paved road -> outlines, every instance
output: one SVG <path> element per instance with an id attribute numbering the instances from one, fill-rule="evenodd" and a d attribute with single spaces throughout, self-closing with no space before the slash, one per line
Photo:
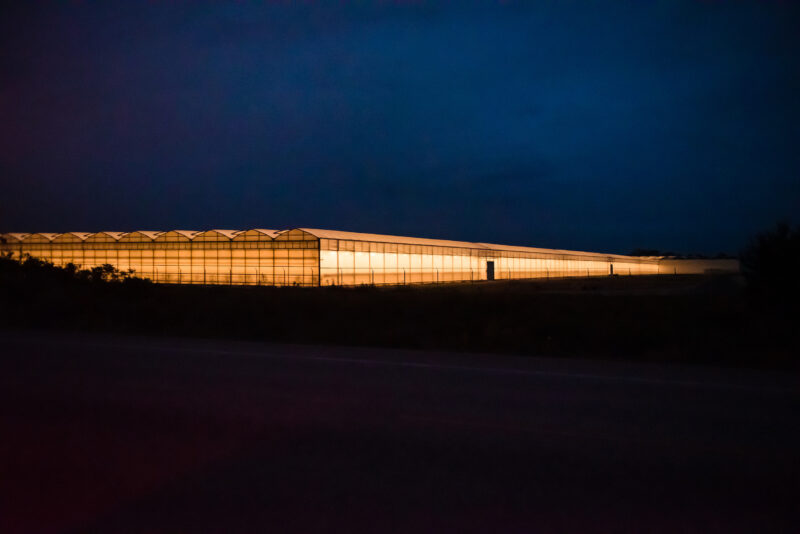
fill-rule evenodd
<path id="1" fill-rule="evenodd" d="M 800 488 L 800 395 L 796 379 L 771 373 L 680 367 L 377 350 L 283 346 L 235 342 L 14 333 L 3 335 L 0 360 L 0 533 L 25 533 L 446 532 L 797 532 Z"/>

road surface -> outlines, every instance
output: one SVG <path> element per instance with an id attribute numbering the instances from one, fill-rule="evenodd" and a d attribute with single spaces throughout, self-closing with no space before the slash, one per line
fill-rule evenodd
<path id="1" fill-rule="evenodd" d="M 17 533 L 462 532 L 797 532 L 800 488 L 800 392 L 796 378 L 768 372 L 404 351 L 276 345 L 240 342 L 29 333 L 3 333 L 0 357 L 0 533 Z"/>

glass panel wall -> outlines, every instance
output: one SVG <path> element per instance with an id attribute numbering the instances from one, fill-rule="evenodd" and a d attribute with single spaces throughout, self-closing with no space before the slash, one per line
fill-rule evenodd
<path id="1" fill-rule="evenodd" d="M 274 231 L 257 229 L 240 232 L 234 237 L 231 243 L 231 267 L 234 284 L 253 285 L 275 285 L 274 264 L 274 254 L 273 241 Z"/>
<path id="2" fill-rule="evenodd" d="M 303 229 L 283 231 L 253 229 L 245 231 L 224 230 L 117 233 L 113 232 L 49 234 L 3 234 L 0 247 L 17 255 L 27 254 L 61 265 L 71 263 L 87 268 L 108 264 L 159 283 L 303 286 L 334 285 L 438 283 L 486 280 L 490 271 L 494 279 L 548 278 L 654 274 L 679 272 L 672 264 L 661 270 L 659 258 L 644 258 L 494 245 Z M 692 266 L 692 272 L 702 272 L 714 267 L 705 263 Z"/>
<path id="3" fill-rule="evenodd" d="M 89 269 L 107 264 L 112 265 L 122 271 L 127 271 L 129 267 L 129 256 L 126 254 L 121 254 L 118 244 L 118 233 L 112 233 L 100 232 L 95 234 L 91 234 L 84 238 L 82 242 L 83 247 L 83 262 L 75 262 L 83 267 Z M 74 253 L 76 257 L 81 252 L 74 248 Z M 54 242 L 58 241 L 61 237 L 60 235 Z"/>
<path id="4" fill-rule="evenodd" d="M 320 285 L 400 284 L 487 280 L 488 261 L 493 263 L 492 268 L 494 279 L 550 278 L 605 276 L 610 275 L 611 263 L 616 263 L 616 269 L 623 269 L 625 274 L 658 274 L 658 264 L 656 260 L 643 260 L 631 258 L 621 262 L 604 255 L 576 255 L 503 249 L 476 244 L 476 248 L 407 243 L 370 242 L 351 239 L 321 238 L 320 243 Z M 614 274 L 624 274 L 616 270 Z"/>
<path id="5" fill-rule="evenodd" d="M 23 240 L 30 234 L 14 233 L 10 233 L 6 234 L 0 234 L 0 254 L 6 255 L 10 254 L 13 259 L 21 259 L 23 255 L 22 246 L 23 248 Z"/>
<path id="6" fill-rule="evenodd" d="M 133 232 L 122 235 L 117 242 L 117 246 L 121 263 L 118 268 L 125 271 L 132 270 L 134 276 L 156 280 L 155 259 L 155 246 L 154 239 L 163 233 L 161 232 L 148 232 L 140 231 L 138 232 Z"/>
<path id="7" fill-rule="evenodd" d="M 61 266 L 65 266 L 71 263 L 79 267 L 87 268 L 83 246 L 84 239 L 91 234 L 78 232 L 71 232 L 58 235 L 51 241 L 51 254 L 47 259 L 55 265 Z"/>
<path id="8" fill-rule="evenodd" d="M 273 284 L 283 286 L 319 286 L 319 268 L 320 264 L 319 241 L 318 237 L 301 230 L 295 229 L 278 234 L 273 241 Z"/>
<path id="9" fill-rule="evenodd" d="M 158 283 L 173 283 L 177 284 L 192 283 L 192 238 L 199 232 L 187 231 L 169 231 L 156 237 L 153 242 L 154 251 L 153 266 L 154 271 L 152 280 Z M 202 274 L 199 282 L 202 283 Z"/>
<path id="10" fill-rule="evenodd" d="M 30 235 L 23 239 L 21 248 L 22 256 L 28 255 L 34 257 L 47 261 L 53 261 L 53 253 L 52 240 L 59 234 L 49 233 L 38 233 Z"/>
<path id="11" fill-rule="evenodd" d="M 236 232 L 211 230 L 197 235 L 191 240 L 191 260 L 188 269 L 192 273 L 190 283 L 199 284 L 233 284 L 232 246 L 232 238 Z"/>
<path id="12" fill-rule="evenodd" d="M 485 279 L 486 251 L 476 249 L 415 244 L 356 241 L 358 240 L 322 238 L 320 242 L 320 273 L 321 285 L 336 285 L 436 283 L 459 281 L 469 281 Z"/>

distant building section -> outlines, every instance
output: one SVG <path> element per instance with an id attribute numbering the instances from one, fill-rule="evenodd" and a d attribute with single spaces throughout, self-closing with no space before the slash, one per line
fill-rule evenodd
<path id="1" fill-rule="evenodd" d="M 739 272 L 738 260 L 682 260 L 658 257 L 645 257 L 406 237 L 303 228 L 282 231 L 265 229 L 189 231 L 184 230 L 120 232 L 16 233 L 0 234 L 0 251 L 16 258 L 31 256 L 62 266 L 72 263 L 86 269 L 106 264 L 158 283 L 298 286 L 415 284 L 510 279 L 581 277 L 620 275 L 692 274 L 718 272 Z"/>

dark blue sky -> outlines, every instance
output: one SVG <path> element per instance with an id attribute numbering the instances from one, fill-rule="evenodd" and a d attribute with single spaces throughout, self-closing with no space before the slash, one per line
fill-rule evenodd
<path id="1" fill-rule="evenodd" d="M 313 227 L 619 252 L 642 246 L 684 252 L 736 252 L 749 235 L 782 219 L 796 222 L 800 207 L 800 38 L 800 11 L 790 2 L 380 2 L 280 3 L 258 2 L 75 2 L 19 2 L 0 11 L 0 231 L 35 231 Z"/>

